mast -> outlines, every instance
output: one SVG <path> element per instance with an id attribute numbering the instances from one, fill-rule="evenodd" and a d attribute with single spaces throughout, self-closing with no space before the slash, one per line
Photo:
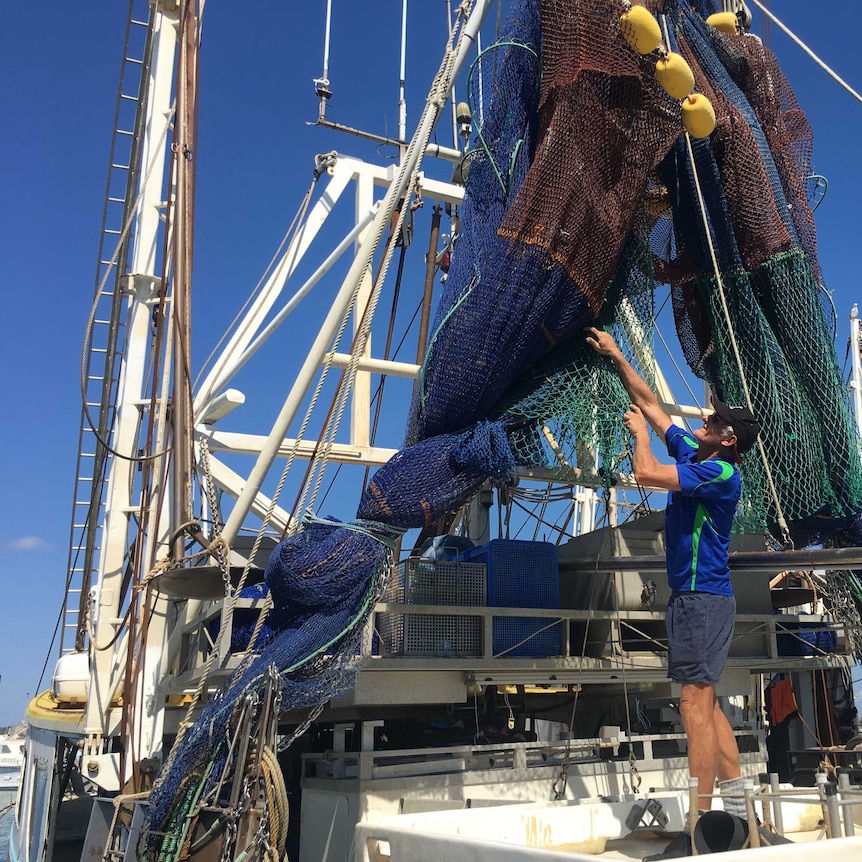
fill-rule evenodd
<path id="1" fill-rule="evenodd" d="M 178 65 L 177 109 L 173 151 L 176 193 L 172 213 L 174 287 L 172 313 L 174 325 L 173 359 L 174 377 L 171 418 L 173 445 L 173 479 L 172 518 L 175 534 L 171 555 L 175 561 L 183 557 L 182 525 L 191 523 L 192 415 L 190 359 L 191 345 L 191 280 L 193 257 L 194 203 L 193 194 L 195 169 L 199 19 L 193 0 L 186 5 Z"/>
<path id="2" fill-rule="evenodd" d="M 160 342 L 153 334 L 154 313 L 165 300 L 158 253 L 163 243 L 162 215 L 168 132 L 173 118 L 171 95 L 179 21 L 179 15 L 157 4 L 152 11 L 152 49 L 147 96 L 138 108 L 143 130 L 128 271 L 123 280 L 126 297 L 123 313 L 126 335 L 117 393 L 117 408 L 112 440 L 113 457 L 109 468 L 98 582 L 91 607 L 91 668 L 85 723 L 89 776 L 109 790 L 112 783 L 122 786 L 117 755 L 103 754 L 103 740 L 111 731 L 109 719 L 111 707 L 126 674 L 126 657 L 131 638 L 124 629 L 123 604 L 136 601 L 129 593 L 128 575 L 134 560 L 151 560 L 157 535 L 142 528 L 153 499 L 153 489 L 144 487 L 143 474 L 159 477 L 161 466 L 139 458 L 146 439 L 163 440 L 161 433 L 151 434 L 152 424 L 160 422 L 164 412 L 159 379 L 148 379 L 148 364 Z M 146 757 L 160 745 L 161 731 L 157 712 L 145 730 L 142 717 L 133 723 L 141 737 L 135 746 L 135 757 Z M 154 613 L 151 635 L 163 624 L 164 613 Z M 139 691 L 138 702 L 144 704 L 147 691 Z M 152 671 L 158 659 L 152 658 Z M 144 463 L 149 470 L 138 470 Z"/>

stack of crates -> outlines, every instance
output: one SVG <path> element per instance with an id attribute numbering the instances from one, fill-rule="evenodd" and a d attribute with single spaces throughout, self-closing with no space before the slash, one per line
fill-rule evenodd
<path id="1" fill-rule="evenodd" d="M 556 609 L 560 609 L 560 584 L 557 548 L 553 543 L 497 539 L 482 546 L 463 552 L 457 559 L 464 562 L 484 564 L 487 570 L 487 598 L 489 606 Z M 493 621 L 493 656 L 502 658 L 558 656 L 561 651 L 561 623 L 550 623 L 548 618 L 524 617 L 495 617 Z"/>

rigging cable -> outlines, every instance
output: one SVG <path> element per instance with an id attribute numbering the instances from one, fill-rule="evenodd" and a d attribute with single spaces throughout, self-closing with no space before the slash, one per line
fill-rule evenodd
<path id="1" fill-rule="evenodd" d="M 770 21 L 774 23 L 813 60 L 850 94 L 858 101 L 862 102 L 862 96 L 839 76 L 787 27 L 765 6 L 758 0 L 751 0 Z"/>
<path id="2" fill-rule="evenodd" d="M 126 455 L 115 450 L 98 433 L 88 407 L 86 391 L 86 383 L 89 367 L 89 353 L 98 302 L 104 290 L 111 271 L 117 264 L 120 250 L 127 238 L 138 207 L 148 184 L 152 172 L 156 165 L 158 155 L 170 129 L 176 108 L 175 101 L 166 117 L 165 126 L 146 173 L 139 192 L 119 236 L 118 241 L 103 278 L 97 289 L 95 298 L 87 321 L 81 359 L 81 376 L 80 381 L 84 418 L 101 446 L 107 451 L 116 457 L 136 463 L 155 459 L 162 456 L 165 452 L 160 452 L 147 456 Z"/>
<path id="3" fill-rule="evenodd" d="M 748 409 L 754 414 L 753 404 L 738 345 L 711 234 L 710 226 L 689 133 L 685 130 L 684 134 L 705 235 L 710 254 L 719 297 L 740 379 Z M 756 442 L 769 488 L 776 510 L 776 520 L 781 531 L 783 540 L 786 546 L 792 546 L 789 526 L 784 516 L 762 440 L 758 437 Z M 665 42 L 670 45 L 667 16 L 661 15 Z"/>

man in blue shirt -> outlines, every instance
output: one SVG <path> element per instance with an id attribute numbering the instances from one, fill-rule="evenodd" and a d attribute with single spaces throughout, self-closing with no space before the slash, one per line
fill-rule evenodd
<path id="1" fill-rule="evenodd" d="M 610 334 L 591 327 L 586 330 L 589 345 L 612 360 L 633 403 L 623 419 L 634 440 L 633 470 L 639 484 L 668 490 L 665 538 L 669 584 L 672 591 L 666 614 L 668 638 L 668 676 L 681 685 L 680 712 L 688 742 L 689 773 L 697 778 L 702 810 L 709 810 L 716 777 L 723 793 L 742 793 L 738 749 L 732 728 L 718 705 L 715 688 L 725 664 L 733 632 L 735 604 L 729 576 L 728 553 L 732 520 L 742 490 L 737 466 L 741 455 L 754 445 L 760 428 L 753 414 L 746 408 L 730 407 L 713 398 L 714 411 L 692 435 L 676 425 L 662 409 L 652 391 L 629 364 Z M 647 422 L 665 442 L 675 465 L 660 464 L 652 452 Z M 730 813 L 745 817 L 743 800 L 727 798 L 724 807 Z M 683 854 L 665 852 L 660 858 Z"/>

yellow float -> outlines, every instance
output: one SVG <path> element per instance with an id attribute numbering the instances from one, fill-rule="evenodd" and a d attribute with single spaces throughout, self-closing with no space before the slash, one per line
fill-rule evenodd
<path id="1" fill-rule="evenodd" d="M 712 133 L 716 124 L 715 112 L 711 103 L 707 97 L 700 93 L 693 93 L 682 101 L 682 119 L 685 129 L 692 137 L 701 138 L 706 137 Z"/>
<path id="2" fill-rule="evenodd" d="M 732 12 L 713 13 L 706 19 L 706 23 L 713 27 L 720 32 L 732 35 L 738 33 L 738 23 L 736 13 Z"/>
<path id="3" fill-rule="evenodd" d="M 653 15 L 643 5 L 633 5 L 621 15 L 620 22 L 622 35 L 631 46 L 641 54 L 648 54 L 655 50 L 661 42 L 661 32 L 658 23 Z"/>
<path id="4" fill-rule="evenodd" d="M 694 74 L 686 61 L 679 53 L 669 52 L 666 56 L 659 59 L 656 64 L 656 76 L 661 86 L 672 98 L 683 99 L 690 93 L 694 86 Z"/>

